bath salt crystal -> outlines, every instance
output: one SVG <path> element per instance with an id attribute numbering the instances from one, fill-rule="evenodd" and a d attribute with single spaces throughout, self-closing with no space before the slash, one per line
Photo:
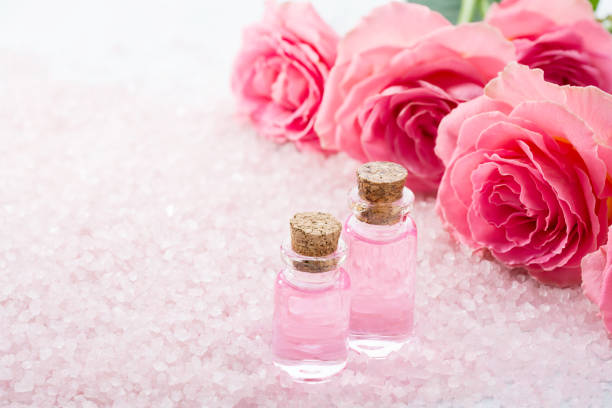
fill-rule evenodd
<path id="1" fill-rule="evenodd" d="M 176 339 L 182 342 L 183 342 L 189 339 L 191 335 L 190 336 L 190 332 L 183 328 L 179 328 L 174 331 L 174 335 Z"/>
<path id="2" fill-rule="evenodd" d="M 262 6 L 244 2 L 245 12 L 226 20 L 224 12 L 208 13 L 202 2 L 187 0 L 170 9 L 145 1 L 125 7 L 119 2 L 108 2 L 91 17 L 87 7 L 38 4 L 40 19 L 28 7 L 15 5 L 10 13 L 0 13 L 0 76 L 0 172 L 0 327 L 0 402 L 9 407 L 149 407 L 286 406 L 393 407 L 418 406 L 609 406 L 612 402 L 612 346 L 596 310 L 579 288 L 557 289 L 536 283 L 527 274 L 502 267 L 481 253 L 474 254 L 453 240 L 435 212 L 435 197 L 417 196 L 411 214 L 418 226 L 413 337 L 387 360 L 373 361 L 351 352 L 346 370 L 335 380 L 313 387 L 296 384 L 272 365 L 272 288 L 278 268 L 278 244 L 287 234 L 285 222 L 296 212 L 321 209 L 343 219 L 348 215 L 345 197 L 360 164 L 342 153 L 325 157 L 265 140 L 237 113 L 226 76 L 237 47 L 223 47 L 209 38 L 233 38 L 238 46 L 240 29 L 260 15 Z M 333 25 L 339 16 L 356 21 L 374 7 L 372 1 L 353 1 L 349 9 L 344 2 L 317 2 L 316 6 Z M 92 47 L 88 35 L 69 43 L 61 39 L 82 19 L 101 42 Z M 148 19 L 134 32 L 132 22 L 146 9 Z M 34 18 L 39 29 L 34 32 L 21 22 Z"/>
<path id="3" fill-rule="evenodd" d="M 5 351 L 5 352 L 9 350 L 12 344 L 8 339 L 1 339 L 0 337 L 0 351 Z"/>
<path id="4" fill-rule="evenodd" d="M 171 351 L 165 355 L 165 361 L 170 364 L 175 362 L 178 358 L 178 352 L 174 351 Z"/>
<path id="5" fill-rule="evenodd" d="M 13 373 L 11 369 L 7 367 L 0 367 L 0 380 L 3 381 L 8 381 L 12 379 L 13 377 Z"/>
<path id="6" fill-rule="evenodd" d="M 27 375 L 20 380 L 16 382 L 15 381 L 14 388 L 15 392 L 20 393 L 29 392 L 33 390 L 34 389 L 34 385 L 33 380 L 30 376 L 26 374 Z"/>
<path id="7" fill-rule="evenodd" d="M 171 393 L 171 397 L 170 397 L 173 402 L 180 402 L 183 397 L 183 395 L 181 391 L 174 391 Z"/>

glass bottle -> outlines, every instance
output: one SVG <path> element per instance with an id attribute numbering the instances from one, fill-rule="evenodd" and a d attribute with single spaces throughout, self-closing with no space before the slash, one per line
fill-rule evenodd
<path id="1" fill-rule="evenodd" d="M 363 165 L 357 170 L 358 184 L 349 192 L 349 203 L 353 213 L 345 222 L 343 238 L 346 242 L 348 252 L 346 265 L 352 284 L 349 344 L 352 349 L 374 358 L 383 358 L 400 348 L 408 340 L 413 328 L 417 231 L 415 223 L 409 215 L 415 196 L 404 184 L 407 172 L 401 165 L 387 162 L 371 162 Z"/>
<path id="2" fill-rule="evenodd" d="M 281 258 L 286 266 L 278 273 L 275 283 L 272 350 L 275 364 L 296 380 L 306 382 L 322 382 L 340 371 L 345 367 L 348 355 L 348 347 L 347 343 L 350 305 L 350 278 L 341 266 L 346 256 L 346 247 L 340 239 L 342 224 L 329 214 L 321 213 L 300 213 L 291 218 L 291 243 L 282 243 L 281 248 Z"/>

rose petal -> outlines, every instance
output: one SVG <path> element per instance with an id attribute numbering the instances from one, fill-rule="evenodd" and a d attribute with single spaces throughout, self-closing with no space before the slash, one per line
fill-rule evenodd
<path id="1" fill-rule="evenodd" d="M 561 87 L 544 81 L 543 72 L 512 63 L 485 88 L 485 95 L 457 108 L 441 123 L 436 151 L 444 159 L 447 166 L 440 185 L 437 208 L 446 224 L 459 239 L 473 248 L 488 248 L 497 259 L 508 265 L 526 267 L 532 275 L 543 282 L 563 286 L 571 285 L 580 281 L 580 261 L 604 242 L 608 218 L 608 200 L 612 193 L 610 172 L 612 164 L 612 97 L 592 88 Z M 571 52 L 562 51 L 560 55 L 571 56 Z M 499 108 L 490 108 L 493 103 L 501 104 Z"/>
<path id="2" fill-rule="evenodd" d="M 612 37 L 608 31 L 599 23 L 593 20 L 586 20 L 577 22 L 570 27 L 582 37 L 584 47 L 592 61 L 593 66 L 598 68 L 599 74 L 599 82 L 598 86 L 606 92 L 612 92 Z"/>
<path id="3" fill-rule="evenodd" d="M 471 117 L 464 121 L 460 128 L 456 148 L 454 152 L 454 156 L 459 156 L 472 149 L 478 147 L 477 142 L 483 132 L 487 131 L 490 126 L 498 126 L 502 123 L 509 122 L 508 117 L 503 113 L 496 111 L 493 112 L 487 112 L 478 114 Z M 511 129 L 516 129 L 520 135 L 520 132 L 515 126 Z M 501 144 L 495 147 L 501 147 Z"/>
<path id="4" fill-rule="evenodd" d="M 568 109 L 581 118 L 594 134 L 593 138 L 597 146 L 597 154 L 603 161 L 606 165 L 606 174 L 612 174 L 612 114 L 612 96 L 594 87 L 584 88 L 568 87 L 564 89 L 566 95 Z M 607 196 L 612 195 L 612 187 L 610 187 L 610 180 L 606 180 L 605 190 L 601 193 Z"/>
<path id="5" fill-rule="evenodd" d="M 566 95 L 562 88 L 554 84 L 545 81 L 543 71 L 538 69 L 530 69 L 529 67 L 513 62 L 508 65 L 502 72 L 485 87 L 484 93 L 492 99 L 500 102 L 504 102 L 513 107 L 525 101 L 548 101 L 560 104 L 564 104 L 566 100 Z"/>
<path id="6" fill-rule="evenodd" d="M 453 231 L 458 239 L 465 244 L 471 247 L 476 247 L 475 241 L 471 238 L 471 234 L 467 222 L 467 215 L 472 194 L 472 183 L 457 183 L 457 180 L 469 180 L 470 169 L 474 168 L 483 161 L 484 157 L 482 152 L 464 155 L 456 161 L 449 163 L 443 175 L 438 192 L 436 204 L 436 209 L 445 223 L 445 226 Z"/>
<path id="7" fill-rule="evenodd" d="M 339 46 L 339 57 L 329 76 L 314 129 L 320 136 L 323 146 L 342 149 L 358 160 L 378 159 L 398 161 L 410 171 L 406 182 L 411 188 L 428 192 L 435 191 L 443 167 L 433 150 L 437 127 L 443 116 L 457 104 L 480 95 L 485 84 L 507 63 L 515 58 L 514 47 L 499 31 L 483 23 L 453 26 L 437 14 L 423 7 L 404 3 L 392 3 L 375 10 L 342 40 Z M 436 87 L 440 90 L 431 101 L 425 101 L 423 94 L 413 94 L 415 100 L 379 99 L 387 90 L 397 86 L 408 88 Z"/>
<path id="8" fill-rule="evenodd" d="M 505 37 L 509 39 L 515 39 L 525 37 L 530 37 L 546 31 L 556 23 L 552 20 L 542 13 L 526 10 L 511 10 L 500 12 L 499 4 L 493 3 L 489 9 L 485 21 L 495 27 L 499 28 Z"/>
<path id="9" fill-rule="evenodd" d="M 257 127 L 260 134 L 276 142 L 297 141 L 304 139 L 298 146 L 317 146 L 312 142 L 318 139 L 314 131 L 314 120 L 321 101 L 325 80 L 335 59 L 338 37 L 330 27 L 321 19 L 310 4 L 289 2 L 280 4 L 269 2 L 263 21 L 245 30 L 243 36 L 243 46 L 236 60 L 232 74 L 232 89 L 239 99 L 240 110 L 247 114 Z"/>
<path id="10" fill-rule="evenodd" d="M 568 143 L 576 150 L 586 167 L 589 171 L 589 178 L 595 189 L 594 193 L 599 196 L 603 191 L 607 176 L 607 169 L 605 163 L 597 156 L 597 147 L 592 130 L 588 128 L 587 123 L 564 107 L 555 103 L 539 101 L 540 102 L 524 102 L 518 105 L 510 114 L 511 118 L 520 118 L 536 124 L 543 134 L 546 134 L 562 143 Z"/>
<path id="11" fill-rule="evenodd" d="M 507 41 L 499 30 L 487 24 L 480 22 L 447 27 L 437 30 L 426 37 L 426 42 L 434 42 L 444 46 L 452 50 L 476 67 L 483 77 L 479 78 L 484 81 L 496 75 L 499 71 L 503 69 L 508 62 L 515 60 L 516 56 L 514 47 L 511 43 Z"/>
<path id="12" fill-rule="evenodd" d="M 312 45 L 312 49 L 317 51 L 323 61 L 330 67 L 334 62 L 336 57 L 336 45 L 339 41 L 339 37 L 335 32 L 317 13 L 312 4 L 305 2 L 285 2 L 278 4 L 270 2 L 264 17 L 264 26 L 272 27 L 279 26 L 279 30 L 293 34 L 303 42 L 307 43 Z"/>
<path id="13" fill-rule="evenodd" d="M 574 246 L 575 250 L 567 246 L 564 252 L 546 262 L 541 263 L 541 267 L 545 270 L 553 270 L 561 265 L 564 266 L 576 267 L 580 265 L 581 259 L 588 253 L 592 251 L 600 245 L 605 240 L 605 231 L 600 227 L 606 223 L 607 208 L 604 206 L 597 207 L 597 202 L 595 198 L 588 190 L 588 188 L 582 187 L 583 197 L 586 204 L 588 217 L 583 217 L 581 222 L 576 223 L 576 234 Z M 578 183 L 584 186 L 588 186 L 589 182 L 588 176 L 581 170 L 577 168 Z M 580 279 L 579 274 L 575 279 Z"/>
<path id="14" fill-rule="evenodd" d="M 481 96 L 473 100 L 461 104 L 442 120 L 438 129 L 438 135 L 436 142 L 435 152 L 446 165 L 450 162 L 456 147 L 459 133 L 461 127 L 465 121 L 467 119 L 481 113 L 492 112 L 498 111 L 504 113 L 510 113 L 511 107 L 505 103 L 497 101 L 485 96 Z"/>
<path id="15" fill-rule="evenodd" d="M 551 31 L 545 32 L 533 41 L 517 40 L 518 58 L 519 62 L 534 68 L 544 69 L 545 80 L 561 85 L 569 84 L 579 86 L 595 85 L 600 86 L 607 82 L 611 71 L 609 65 L 612 61 L 612 39 L 607 32 L 603 33 L 606 37 L 603 44 L 597 35 L 598 29 L 590 35 L 594 39 L 588 38 L 585 34 L 592 30 L 592 24 L 599 25 L 593 22 L 583 22 L 569 27 L 559 27 Z M 586 41 L 594 41 L 600 48 L 595 49 Z M 610 52 L 602 53 L 606 48 L 606 44 Z M 599 57 L 606 54 L 606 58 Z"/>
<path id="16" fill-rule="evenodd" d="M 606 246 L 602 246 L 596 251 L 591 253 L 583 258 L 581 265 L 582 267 L 582 287 L 585 294 L 591 301 L 599 306 L 602 300 L 602 296 L 604 281 L 608 277 L 603 273 L 608 272 L 606 259 L 608 250 Z M 610 234 L 608 237 L 608 242 L 610 242 Z"/>
<path id="17" fill-rule="evenodd" d="M 568 24 L 585 19 L 594 19 L 593 9 L 587 0 L 504 0 L 499 4 L 493 3 L 487 12 L 486 21 L 490 24 L 501 28 L 507 38 L 514 38 L 543 32 L 553 24 Z"/>
<path id="18" fill-rule="evenodd" d="M 501 182 L 497 166 L 492 163 L 484 163 L 475 168 L 471 175 L 471 183 L 473 187 L 472 205 L 469 207 L 467 220 L 472 236 L 482 247 L 483 243 L 493 249 L 507 250 L 517 244 L 508 241 L 504 230 L 491 223 L 488 217 L 481 210 L 480 202 L 483 197 L 483 186 L 491 187 L 490 179 L 492 178 L 497 182 Z"/>
<path id="19" fill-rule="evenodd" d="M 409 3 L 392 2 L 374 9 L 370 14 L 363 19 L 357 27 L 345 35 L 338 48 L 338 62 L 342 63 L 350 59 L 356 54 L 380 47 L 407 47 L 415 43 L 424 36 L 439 28 L 452 25 L 440 14 L 431 10 L 425 6 Z M 411 24 L 406 24 L 407 20 Z"/>

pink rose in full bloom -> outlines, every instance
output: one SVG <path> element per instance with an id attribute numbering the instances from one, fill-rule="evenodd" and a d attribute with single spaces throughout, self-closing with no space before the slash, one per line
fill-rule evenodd
<path id="1" fill-rule="evenodd" d="M 437 207 L 445 223 L 460 240 L 475 249 L 486 248 L 500 261 L 510 266 L 526 268 L 534 277 L 544 282 L 561 286 L 578 284 L 581 280 L 580 265 L 582 258 L 605 242 L 608 223 L 608 200 L 612 193 L 612 96 L 595 87 L 560 86 L 545 81 L 542 69 L 533 70 L 517 63 L 511 63 L 500 75 L 486 86 L 483 96 L 461 105 L 443 120 L 440 126 L 436 151 L 447 166 L 438 191 Z"/>
<path id="2" fill-rule="evenodd" d="M 607 331 L 612 333 L 612 247 L 612 227 L 608 232 L 608 238 L 607 245 L 602 246 L 599 250 L 588 255 L 582 260 L 582 288 L 587 297 L 600 308 L 600 313 Z"/>
<path id="3" fill-rule="evenodd" d="M 314 122 L 321 100 L 326 79 L 335 60 L 338 40 L 338 36 L 319 16 L 310 4 L 288 2 L 280 4 L 269 3 L 263 21 L 245 30 L 242 48 L 235 63 L 232 79 L 232 88 L 239 98 L 241 110 L 248 114 L 260 133 L 266 137 L 277 142 L 294 141 L 298 148 L 320 150 L 319 140 L 313 128 Z"/>
<path id="4" fill-rule="evenodd" d="M 506 37 L 513 40 L 517 50 L 518 61 L 533 68 L 539 68 L 543 70 L 547 81 L 562 85 L 566 84 L 580 86 L 595 85 L 608 92 L 612 91 L 612 37 L 596 20 L 589 0 L 504 0 L 499 4 L 493 4 L 487 13 L 486 21 L 500 29 Z"/>
<path id="5" fill-rule="evenodd" d="M 516 57 L 512 43 L 506 40 L 497 29 L 483 23 L 454 26 L 438 13 L 420 5 L 394 2 L 377 8 L 340 41 L 337 60 L 329 77 L 315 126 L 323 147 L 342 150 L 360 161 L 394 161 L 402 164 L 409 172 L 407 185 L 418 191 L 433 192 L 437 189 L 444 167 L 434 152 L 437 129 L 441 119 L 459 104 L 481 95 L 484 85 Z"/>

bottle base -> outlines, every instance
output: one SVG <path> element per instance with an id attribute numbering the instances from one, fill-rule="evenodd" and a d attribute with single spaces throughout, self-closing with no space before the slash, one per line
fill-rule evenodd
<path id="1" fill-rule="evenodd" d="M 329 381 L 331 377 L 343 370 L 347 364 L 347 360 L 335 361 L 302 360 L 298 361 L 286 360 L 275 360 L 274 364 L 291 376 L 294 381 L 306 383 L 320 383 Z"/>
<path id="2" fill-rule="evenodd" d="M 408 337 L 404 336 L 400 337 L 375 336 L 354 334 L 349 337 L 349 347 L 353 350 L 361 354 L 364 354 L 371 358 L 378 359 L 384 359 L 392 353 L 401 349 L 404 344 L 408 341 Z"/>

